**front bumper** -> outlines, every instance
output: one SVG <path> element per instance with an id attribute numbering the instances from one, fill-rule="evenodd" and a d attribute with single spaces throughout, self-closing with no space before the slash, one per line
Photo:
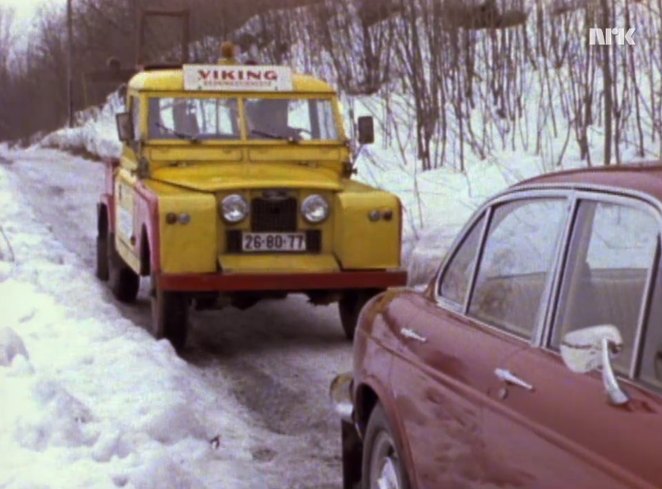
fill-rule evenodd
<path id="1" fill-rule="evenodd" d="M 309 273 L 224 273 L 202 274 L 157 274 L 157 282 L 161 290 L 189 292 L 206 292 L 275 291 L 289 291 L 296 292 L 310 290 L 378 289 L 385 289 L 389 287 L 406 285 L 407 275 L 405 271 L 399 270 L 392 271 L 352 271 Z"/>
<path id="2" fill-rule="evenodd" d="M 329 395 L 334 412 L 346 423 L 353 423 L 354 406 L 351 393 L 352 383 L 352 375 L 350 371 L 339 375 L 334 378 L 330 386 Z"/>

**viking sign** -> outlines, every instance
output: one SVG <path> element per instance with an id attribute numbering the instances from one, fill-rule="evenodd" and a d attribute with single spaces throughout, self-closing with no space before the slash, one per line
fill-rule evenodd
<path id="1" fill-rule="evenodd" d="M 268 92 L 293 91 L 292 73 L 290 68 L 279 66 L 245 66 L 223 65 L 184 65 L 184 89 L 188 91 L 241 91 Z"/>

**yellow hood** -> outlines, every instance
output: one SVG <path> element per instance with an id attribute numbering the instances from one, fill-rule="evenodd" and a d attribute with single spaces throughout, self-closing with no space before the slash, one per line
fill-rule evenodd
<path id="1" fill-rule="evenodd" d="M 152 179 L 166 183 L 195 190 L 209 192 L 228 190 L 273 188 L 301 188 L 336 191 L 341 189 L 340 179 L 337 173 L 327 168 L 312 168 L 296 164 L 252 163 L 224 163 L 219 165 L 199 165 L 184 167 L 167 167 L 158 169 L 153 172 Z"/>

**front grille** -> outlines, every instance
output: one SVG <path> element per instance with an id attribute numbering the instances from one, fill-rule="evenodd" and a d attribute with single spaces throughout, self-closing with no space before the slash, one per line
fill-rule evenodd
<path id="1" fill-rule="evenodd" d="M 251 230 L 255 232 L 292 232 L 297 230 L 297 199 L 293 197 L 276 200 L 269 200 L 261 198 L 256 198 L 251 201 Z"/>
<path id="2" fill-rule="evenodd" d="M 306 253 L 320 253 L 322 246 L 322 235 L 320 230 L 306 230 Z M 226 232 L 227 253 L 242 253 L 242 232 L 239 230 L 230 230 Z"/>

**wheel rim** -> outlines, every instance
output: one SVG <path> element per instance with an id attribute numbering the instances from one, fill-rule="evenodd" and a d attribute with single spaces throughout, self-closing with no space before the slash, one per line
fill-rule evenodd
<path id="1" fill-rule="evenodd" d="M 389 434 L 382 430 L 375 438 L 372 453 L 370 467 L 370 489 L 402 489 L 400 473 L 400 467 L 398 458 L 393 441 Z"/>

